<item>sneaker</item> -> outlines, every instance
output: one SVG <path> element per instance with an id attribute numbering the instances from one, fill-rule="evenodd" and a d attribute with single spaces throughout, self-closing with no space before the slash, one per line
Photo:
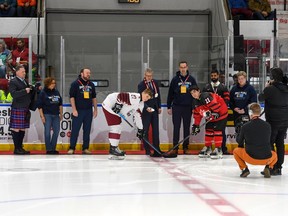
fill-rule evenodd
<path id="1" fill-rule="evenodd" d="M 268 165 L 266 165 L 263 172 L 264 172 L 264 178 L 270 178 L 271 177 L 270 173 L 270 169 Z"/>
<path id="2" fill-rule="evenodd" d="M 275 168 L 273 169 L 269 168 L 270 175 L 274 176 L 281 175 L 282 175 L 281 168 Z M 265 169 L 259 173 L 263 174 L 261 175 L 264 175 L 265 178 Z"/>
<path id="3" fill-rule="evenodd" d="M 243 168 L 241 175 L 240 173 L 240 177 L 247 177 L 250 173 L 249 169 L 248 168 L 247 166 L 244 170 Z"/>
<path id="4" fill-rule="evenodd" d="M 93 153 L 87 149 L 86 149 L 82 151 L 82 154 L 91 155 Z"/>
<path id="5" fill-rule="evenodd" d="M 281 168 L 276 168 L 274 169 L 273 170 L 273 174 L 271 175 L 277 176 L 278 175 L 282 175 L 282 173 Z"/>
<path id="6" fill-rule="evenodd" d="M 213 152 L 210 154 L 210 158 L 213 159 L 222 159 L 223 157 L 222 149 L 220 148 L 215 148 Z"/>
<path id="7" fill-rule="evenodd" d="M 205 158 L 210 157 L 210 153 L 212 152 L 211 146 L 204 146 L 200 152 L 199 152 L 198 156 L 201 158 Z"/>
<path id="8" fill-rule="evenodd" d="M 74 154 L 74 150 L 73 149 L 69 149 L 67 153 L 67 154 L 71 155 Z"/>

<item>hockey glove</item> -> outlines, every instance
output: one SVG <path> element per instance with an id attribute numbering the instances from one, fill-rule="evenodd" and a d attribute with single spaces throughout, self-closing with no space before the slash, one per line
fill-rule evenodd
<path id="1" fill-rule="evenodd" d="M 197 125 L 193 124 L 192 126 L 192 130 L 191 134 L 193 135 L 197 135 L 200 131 L 200 129 L 199 125 Z"/>
<path id="2" fill-rule="evenodd" d="M 142 140 L 145 134 L 145 131 L 142 129 L 138 129 L 136 136 L 141 140 Z"/>
<path id="3" fill-rule="evenodd" d="M 120 112 L 123 106 L 123 104 L 120 104 L 116 103 L 112 109 L 112 111 L 116 113 L 117 114 Z"/>
<path id="4" fill-rule="evenodd" d="M 214 120 L 219 118 L 219 114 L 217 113 L 212 113 L 211 111 L 207 111 L 205 114 L 206 120 L 208 120 L 206 121 L 211 120 L 209 121 Z"/>

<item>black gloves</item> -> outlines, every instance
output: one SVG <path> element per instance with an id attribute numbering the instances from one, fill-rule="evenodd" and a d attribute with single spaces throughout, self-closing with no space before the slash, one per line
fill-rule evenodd
<path id="1" fill-rule="evenodd" d="M 213 113 L 210 111 L 208 111 L 204 114 L 206 114 L 206 120 L 211 120 L 209 121 L 214 120 L 219 118 L 219 114 L 217 113 Z"/>
<path id="2" fill-rule="evenodd" d="M 120 112 L 123 106 L 123 104 L 120 104 L 116 103 L 114 107 L 113 106 L 112 111 L 116 113 L 117 114 Z"/>
<path id="3" fill-rule="evenodd" d="M 193 135 L 197 135 L 200 131 L 200 129 L 199 125 L 197 125 L 193 124 L 192 126 L 192 130 L 191 134 Z"/>
<path id="4" fill-rule="evenodd" d="M 145 131 L 142 129 L 138 129 L 136 136 L 141 140 L 142 140 L 145 135 Z"/>

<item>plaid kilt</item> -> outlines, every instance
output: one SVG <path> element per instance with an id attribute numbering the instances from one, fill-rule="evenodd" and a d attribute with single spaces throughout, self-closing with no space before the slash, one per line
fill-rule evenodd
<path id="1" fill-rule="evenodd" d="M 11 109 L 10 124 L 10 128 L 18 129 L 22 129 L 29 128 L 30 126 L 30 120 L 31 114 L 29 110 L 29 108 L 13 108 Z"/>

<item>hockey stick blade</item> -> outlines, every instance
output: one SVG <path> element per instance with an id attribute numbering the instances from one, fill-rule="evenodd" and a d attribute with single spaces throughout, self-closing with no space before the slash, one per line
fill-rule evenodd
<path id="1" fill-rule="evenodd" d="M 191 135 L 197 135 L 193 133 L 190 133 L 190 134 L 180 141 L 174 146 L 165 153 L 162 155 L 167 155 L 172 151 L 179 147 L 179 145 L 185 141 L 190 138 Z M 206 121 L 199 126 L 201 128 L 211 121 L 212 120 L 207 120 L 209 121 Z"/>

